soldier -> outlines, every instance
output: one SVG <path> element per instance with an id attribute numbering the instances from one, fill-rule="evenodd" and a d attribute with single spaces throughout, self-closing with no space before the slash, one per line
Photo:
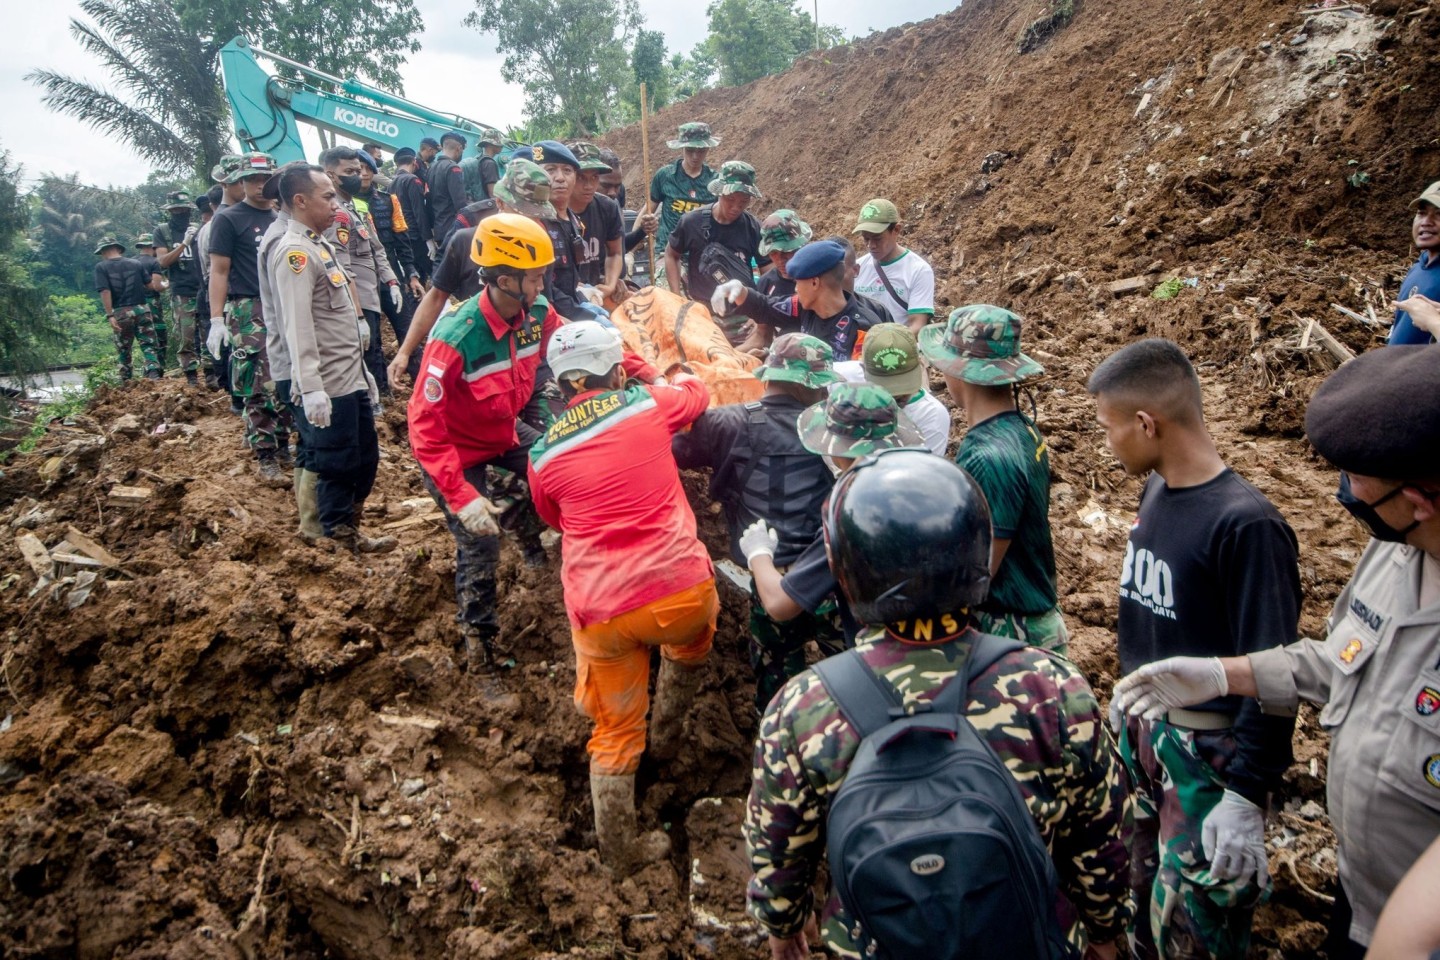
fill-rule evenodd
<path id="1" fill-rule="evenodd" d="M 786 267 L 797 251 L 811 241 L 813 232 L 809 224 L 799 218 L 794 210 L 780 209 L 773 212 L 761 222 L 760 231 L 759 255 L 769 260 L 771 269 L 761 276 L 755 288 L 763 295 L 775 297 L 793 296 L 795 292 L 795 282 L 786 271 Z"/>
<path id="2" fill-rule="evenodd" d="M 710 185 L 717 175 L 705 162 L 709 150 L 720 145 L 720 140 L 712 135 L 709 125 L 701 122 L 680 124 L 677 139 L 667 142 L 670 149 L 683 151 L 682 158 L 657 170 L 652 178 L 649 197 L 659 214 L 659 226 L 655 236 L 657 247 L 666 248 L 670 235 L 683 215 L 715 201 L 716 197 L 711 192 Z M 672 289 L 677 291 L 681 288 L 677 279 Z"/>
<path id="3" fill-rule="evenodd" d="M 162 365 L 162 372 L 167 361 L 168 343 L 168 331 L 164 318 L 162 298 L 168 286 L 162 266 L 156 255 L 156 243 L 152 233 L 141 233 L 134 239 L 136 254 L 133 258 L 144 268 L 149 276 L 147 288 L 149 304 L 156 341 L 156 351 Z"/>
<path id="4" fill-rule="evenodd" d="M 229 391 L 229 364 L 230 348 L 227 337 L 221 339 L 221 352 L 218 357 L 212 354 L 206 345 L 209 331 L 216 318 L 210 315 L 209 287 L 210 270 L 209 236 L 213 228 L 214 217 L 227 207 L 242 201 L 244 197 L 243 183 L 226 184 L 226 179 L 239 165 L 242 158 L 237 155 L 226 155 L 211 169 L 212 186 L 205 196 L 210 204 L 211 212 L 202 225 L 195 239 L 201 286 L 197 300 L 202 304 L 207 323 L 207 330 L 199 332 L 202 338 L 202 353 L 206 366 L 206 384 L 209 389 Z M 243 413 L 243 406 L 237 397 L 231 394 L 231 411 L 238 414 Z"/>
<path id="5" fill-rule="evenodd" d="M 166 202 L 167 222 L 157 227 L 154 234 L 157 262 L 167 271 L 172 316 L 176 328 L 178 361 L 189 386 L 198 386 L 200 340 L 196 318 L 200 287 L 200 273 L 194 243 L 201 225 L 191 222 L 195 206 L 190 195 L 182 190 L 167 194 Z"/>
<path id="6" fill-rule="evenodd" d="M 1068 633 L 1058 606 L 1054 552 L 1049 519 L 1050 469 L 1047 445 L 1033 420 L 1021 413 L 1016 399 L 1018 386 L 1044 375 L 1043 367 L 1020 351 L 1021 318 L 1003 308 L 981 304 L 954 309 L 945 324 L 930 325 L 921 332 L 918 345 L 928 361 L 942 372 L 957 408 L 965 412 L 969 426 L 956 455 L 956 463 L 972 475 L 986 495 L 994 522 L 991 591 L 974 613 L 981 631 L 1014 639 L 1067 655 Z"/>
<path id="7" fill-rule="evenodd" d="M 230 379 L 232 392 L 243 404 L 247 445 L 255 452 L 259 477 L 268 485 L 280 487 L 290 484 L 280 460 L 289 460 L 290 414 L 276 403 L 265 351 L 266 331 L 259 287 L 258 250 L 261 239 L 275 217 L 272 203 L 263 197 L 264 186 L 276 168 L 272 157 L 264 153 L 246 154 L 238 167 L 226 177 L 228 185 L 242 184 L 245 199 L 222 210 L 210 224 L 209 246 L 210 264 L 209 300 L 212 320 L 206 348 L 218 359 L 225 339 L 231 344 Z"/>
<path id="8" fill-rule="evenodd" d="M 133 343 L 139 339 L 147 379 L 161 379 L 161 368 L 148 306 L 148 286 L 150 277 L 137 261 L 123 257 L 125 246 L 114 237 L 103 237 L 95 249 L 95 254 L 101 258 L 94 271 L 95 286 L 114 336 L 121 380 L 129 380 L 133 373 L 131 362 Z"/>
<path id="9" fill-rule="evenodd" d="M 882 198 L 869 200 L 862 208 L 854 232 L 861 233 L 868 251 L 858 262 L 858 274 L 854 284 L 856 292 L 883 305 L 894 322 L 907 325 L 918 335 L 921 329 L 934 320 L 935 280 L 933 270 L 924 259 L 899 243 L 901 227 L 898 210 L 892 201 Z"/>
<path id="10" fill-rule="evenodd" d="M 500 168 L 496 158 L 505 144 L 503 134 L 495 128 L 483 128 L 477 143 L 475 156 L 462 160 L 460 164 L 463 172 L 466 197 L 469 204 L 492 198 L 494 185 L 500 180 Z"/>
<path id="11" fill-rule="evenodd" d="M 370 539 L 359 533 L 364 504 L 374 484 L 379 453 L 364 362 L 364 338 L 353 298 L 354 286 L 338 262 L 336 251 L 323 236 L 340 210 L 335 189 L 323 168 L 311 165 L 291 165 L 277 178 L 279 199 L 292 214 L 283 240 L 269 251 L 268 270 L 278 298 L 291 365 L 291 396 L 300 395 L 304 415 L 297 421 L 306 444 L 308 469 L 317 475 L 316 504 L 323 533 L 351 553 L 374 553 L 395 549 L 393 537 Z"/>
<path id="12" fill-rule="evenodd" d="M 723 163 L 719 176 L 710 183 L 708 189 L 716 198 L 714 202 L 684 215 L 669 233 L 664 256 L 671 290 L 684 289 L 689 297 L 703 303 L 708 301 L 721 279 L 715 273 L 723 272 L 729 277 L 752 282 L 754 265 L 760 261 L 760 223 L 747 209 L 754 199 L 764 197 L 755 185 L 756 172 L 750 164 L 734 160 Z"/>
<path id="13" fill-rule="evenodd" d="M 810 406 L 824 401 L 827 387 L 840 379 L 832 369 L 833 353 L 825 343 L 807 335 L 792 333 L 779 337 L 755 375 L 767 385 L 760 401 L 718 407 L 705 412 L 687 431 L 676 435 L 672 445 L 677 463 L 684 469 L 711 468 L 710 498 L 724 504 L 734 562 L 747 563 L 739 542 L 743 531 L 760 518 L 776 532 L 777 542 L 771 561 L 782 575 L 816 539 L 820 531 L 821 506 L 833 485 L 833 475 L 822 457 L 803 446 L 796 424 Z M 786 621 L 769 617 L 752 585 L 750 621 L 750 659 L 756 677 L 755 706 L 759 715 L 785 680 L 805 669 L 805 643 L 814 639 L 824 649 L 840 649 L 842 637 L 831 610 L 822 607 L 819 615 L 804 612 Z"/>
<path id="14" fill-rule="evenodd" d="M 835 572 L 856 615 L 867 626 L 855 648 L 866 667 L 911 709 L 938 700 L 952 683 L 965 683 L 967 660 L 979 637 L 968 611 L 983 597 L 988 583 L 989 519 L 983 496 L 968 474 L 925 451 L 894 450 L 860 461 L 837 483 L 823 521 Z M 1078 956 L 1088 945 L 1093 957 L 1112 958 L 1128 917 L 1122 825 L 1125 802 L 1121 774 L 1097 701 L 1083 675 L 1063 659 L 1026 647 L 1006 654 L 970 681 L 962 700 L 969 722 L 1010 770 L 1052 856 L 1063 900 L 1056 912 L 1073 921 L 1066 937 Z M 750 912 L 769 934 L 773 958 L 808 957 L 807 926 L 819 912 L 822 939 L 838 956 L 861 957 L 859 928 L 833 894 L 822 911 L 816 911 L 811 891 L 825 847 L 824 822 L 861 743 L 856 730 L 812 669 L 787 681 L 761 718 L 744 829 L 753 875 L 746 895 Z M 894 490 L 924 491 L 922 496 L 894 496 Z"/>

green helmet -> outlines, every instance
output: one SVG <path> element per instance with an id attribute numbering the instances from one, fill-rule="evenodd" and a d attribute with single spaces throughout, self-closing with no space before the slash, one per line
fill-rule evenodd
<path id="1" fill-rule="evenodd" d="M 763 381 L 779 381 L 796 383 L 809 388 L 820 388 L 842 380 L 833 370 L 833 352 L 830 346 L 816 337 L 799 333 L 787 333 L 778 337 L 773 343 L 764 363 L 756 369 L 755 376 Z"/>
<path id="2" fill-rule="evenodd" d="M 809 224 L 800 219 L 795 210 L 781 209 L 773 212 L 762 222 L 758 252 L 764 257 L 773 251 L 788 252 L 798 250 L 811 240 L 813 232 Z"/>
<path id="3" fill-rule="evenodd" d="M 802 412 L 796 424 L 803 447 L 816 454 L 855 458 L 893 447 L 923 447 L 923 436 L 884 389 L 868 383 L 842 383 L 835 386 L 826 400 Z"/>

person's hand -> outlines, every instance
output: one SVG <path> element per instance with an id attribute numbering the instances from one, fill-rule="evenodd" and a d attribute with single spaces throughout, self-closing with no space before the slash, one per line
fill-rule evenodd
<path id="1" fill-rule="evenodd" d="M 503 508 L 498 507 L 482 495 L 477 497 L 458 511 L 456 517 L 467 532 L 477 536 L 498 536 L 500 531 L 494 518 L 503 513 Z"/>
<path id="2" fill-rule="evenodd" d="M 1239 794 L 1227 789 L 1220 802 L 1202 822 L 1202 845 L 1205 855 L 1210 862 L 1210 874 L 1214 879 L 1243 881 L 1253 873 L 1257 884 L 1263 888 L 1269 883 L 1268 858 L 1264 841 L 1264 810 Z"/>
<path id="3" fill-rule="evenodd" d="M 199 225 L 191 223 L 188 227 L 181 241 L 181 245 L 188 245 L 198 235 Z"/>
<path id="4" fill-rule="evenodd" d="M 1090 943 L 1087 947 L 1083 960 L 1118 960 L 1118 941 L 1113 941 L 1103 944 Z"/>
<path id="5" fill-rule="evenodd" d="M 107 315 L 107 320 L 113 332 L 117 335 L 121 333 L 121 327 L 120 323 L 113 313 Z"/>
<path id="6" fill-rule="evenodd" d="M 1228 694 L 1228 684 L 1223 666 L 1218 658 L 1173 657 L 1143 666 L 1122 679 L 1115 686 L 1111 706 L 1112 727 L 1124 714 L 1156 720 L 1161 718 L 1168 709 L 1190 707 Z"/>
<path id="7" fill-rule="evenodd" d="M 757 521 L 743 531 L 739 540 L 739 547 L 748 564 L 761 555 L 773 557 L 778 544 L 778 536 L 763 519 Z"/>
<path id="8" fill-rule="evenodd" d="M 1409 298 L 1393 303 L 1392 308 L 1407 313 L 1415 326 L 1434 336 L 1440 331 L 1440 304 L 1422 294 L 1414 293 Z"/>
<path id="9" fill-rule="evenodd" d="M 427 254 L 432 261 L 436 259 L 439 253 L 438 244 L 433 240 L 426 240 L 426 246 Z"/>
<path id="10" fill-rule="evenodd" d="M 746 297 L 746 288 L 741 281 L 733 279 L 725 281 L 717 286 L 711 298 L 710 304 L 712 312 L 716 317 L 726 316 L 730 311 L 730 305 L 744 304 Z"/>
<path id="11" fill-rule="evenodd" d="M 228 334 L 223 318 L 211 318 L 210 327 L 206 342 L 207 349 L 216 360 L 221 359 L 223 346 L 228 341 Z"/>
<path id="12" fill-rule="evenodd" d="M 401 291 L 397 281 L 387 285 L 389 295 L 392 307 L 397 312 L 401 310 L 403 302 Z"/>
<path id="13" fill-rule="evenodd" d="M 657 232 L 659 225 L 659 219 L 657 215 L 653 213 L 646 213 L 641 215 L 638 221 L 639 226 L 647 235 L 652 236 Z"/>
<path id="14" fill-rule="evenodd" d="M 303 393 L 302 404 L 306 420 L 316 428 L 326 428 L 330 426 L 332 421 L 332 403 L 326 392 L 322 390 Z"/>
<path id="15" fill-rule="evenodd" d="M 810 955 L 809 946 L 805 933 L 801 931 L 788 938 L 781 939 L 772 935 L 768 939 L 772 960 L 808 960 Z"/>
<path id="16" fill-rule="evenodd" d="M 392 385 L 403 382 L 402 376 L 408 378 L 408 365 L 410 357 L 409 353 L 401 349 L 396 354 L 386 369 L 388 380 Z"/>
<path id="17" fill-rule="evenodd" d="M 363 318 L 357 318 L 357 330 L 362 348 L 362 352 L 370 350 L 371 333 L 368 321 Z"/>
<path id="18" fill-rule="evenodd" d="M 424 288 L 418 277 L 412 275 L 408 282 L 408 288 L 415 300 L 420 301 L 424 296 Z"/>

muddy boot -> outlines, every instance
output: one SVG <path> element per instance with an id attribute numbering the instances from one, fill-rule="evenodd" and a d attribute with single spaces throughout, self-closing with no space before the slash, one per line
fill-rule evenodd
<path id="1" fill-rule="evenodd" d="M 525 567 L 532 569 L 541 569 L 548 566 L 550 560 L 538 534 L 531 536 L 523 536 L 522 541 L 522 547 Z"/>
<path id="2" fill-rule="evenodd" d="M 360 523 L 364 505 L 357 505 L 353 513 L 352 524 L 355 530 L 356 544 L 358 552 L 369 554 L 390 552 L 398 546 L 398 539 L 392 536 L 367 537 L 360 532 Z"/>
<path id="3" fill-rule="evenodd" d="M 293 454 L 288 442 L 276 447 L 276 458 L 282 469 L 289 471 L 295 469 L 295 463 Z"/>
<path id="4" fill-rule="evenodd" d="M 185 371 L 185 378 L 188 387 L 195 388 L 199 387 L 198 375 L 196 371 Z"/>
<path id="5" fill-rule="evenodd" d="M 277 488 L 281 488 L 291 485 L 291 480 L 287 476 L 272 452 L 260 453 L 257 459 L 257 472 L 261 481 L 266 485 Z"/>
<path id="6" fill-rule="evenodd" d="M 592 773 L 590 779 L 598 843 L 602 862 L 621 877 L 628 876 L 647 865 L 665 859 L 670 852 L 670 839 L 661 831 L 654 831 L 638 837 L 634 801 L 635 775 L 609 776 Z"/>
<path id="7" fill-rule="evenodd" d="M 475 675 L 494 672 L 498 661 L 493 634 L 479 627 L 466 625 L 462 627 L 461 632 L 468 673 Z"/>
<path id="8" fill-rule="evenodd" d="M 218 391 L 222 389 L 219 379 L 218 371 L 212 368 L 208 368 L 205 372 L 205 377 L 204 381 L 206 389 L 212 391 Z"/>
<path id="9" fill-rule="evenodd" d="M 701 665 L 685 666 L 662 657 L 651 714 L 647 751 L 652 758 L 658 760 L 671 760 L 678 754 L 683 737 L 684 720 L 691 714 L 691 707 L 701 681 Z"/>
<path id="10" fill-rule="evenodd" d="M 299 516 L 299 532 L 302 539 L 312 543 L 319 540 L 323 535 L 323 529 L 318 516 L 318 500 L 317 496 L 318 474 L 298 467 L 294 470 L 296 499 Z"/>

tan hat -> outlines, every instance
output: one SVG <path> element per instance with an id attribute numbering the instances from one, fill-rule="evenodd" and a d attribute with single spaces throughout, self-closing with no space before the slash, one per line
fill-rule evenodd
<path id="1" fill-rule="evenodd" d="M 1417 207 L 1422 203 L 1427 203 L 1440 209 L 1440 180 L 1430 184 L 1416 199 L 1411 202 L 1409 206 L 1413 208 Z"/>

